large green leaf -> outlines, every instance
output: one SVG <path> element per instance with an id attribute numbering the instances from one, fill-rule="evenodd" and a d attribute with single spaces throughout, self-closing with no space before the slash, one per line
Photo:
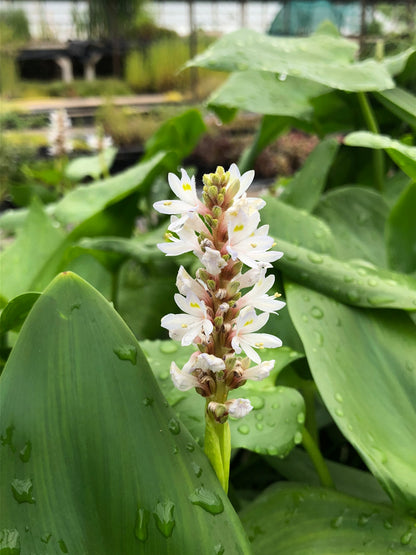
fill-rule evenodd
<path id="1" fill-rule="evenodd" d="M 388 109 L 399 118 L 409 123 L 412 127 L 416 127 L 416 96 L 405 90 L 398 87 L 396 88 L 375 93 L 376 98 Z"/>
<path id="2" fill-rule="evenodd" d="M 1 433 L 1 492 L 2 540 L 15 537 L 17 546 L 12 553 L 111 555 L 118 554 L 195 554 L 203 546 L 207 553 L 250 553 L 240 523 L 202 451 L 167 406 L 135 338 L 107 301 L 83 280 L 71 273 L 58 276 L 37 302 L 25 323 L 1 379 L 2 428 Z"/>
<path id="3" fill-rule="evenodd" d="M 372 60 L 361 62 L 351 63 L 357 46 L 346 39 L 324 35 L 315 35 L 305 38 L 271 37 L 248 29 L 241 30 L 225 35 L 206 50 L 188 63 L 188 66 L 199 66 L 214 70 L 231 71 L 256 70 L 282 74 L 311 80 L 333 88 L 348 91 L 361 91 L 382 90 L 393 88 L 394 84 L 388 72 L 384 66 Z"/>
<path id="4" fill-rule="evenodd" d="M 0 320 L 0 335 L 11 330 L 18 331 L 35 303 L 41 294 L 37 292 L 27 292 L 12 299 L 4 308 L 1 313 Z"/>
<path id="5" fill-rule="evenodd" d="M 410 273 L 416 271 L 416 223 L 415 219 L 416 211 L 416 181 L 407 187 L 402 193 L 392 209 L 387 222 L 386 234 L 387 244 L 390 266 L 396 270 Z"/>
<path id="6" fill-rule="evenodd" d="M 91 177 L 96 180 L 98 180 L 100 176 L 106 175 L 111 167 L 117 154 L 117 148 L 113 147 L 110 147 L 97 154 L 88 156 L 83 156 L 75 159 L 70 162 L 65 169 L 65 175 L 70 179 L 74 181 L 80 181 L 86 177 Z"/>
<path id="7" fill-rule="evenodd" d="M 384 231 L 388 213 L 388 207 L 383 197 L 372 189 L 353 186 L 338 188 L 327 193 L 320 201 L 315 210 L 315 214 L 324 220 L 331 229 L 335 242 L 335 253 L 341 259 L 363 259 L 381 267 L 387 267 L 387 260 L 384 236 Z"/>
<path id="8" fill-rule="evenodd" d="M 278 238 L 274 233 L 277 243 L 277 247 L 286 254 L 274 265 L 286 276 L 299 283 L 331 296 L 345 303 L 363 307 L 382 308 L 399 308 L 412 311 L 416 311 L 416 281 L 414 277 L 376 267 L 364 261 L 342 261 L 329 255 L 319 253 L 315 250 L 308 249 Z"/>
<path id="9" fill-rule="evenodd" d="M 300 394 L 294 388 L 274 386 L 273 378 L 285 366 L 302 355 L 286 347 L 285 349 L 271 349 L 263 352 L 262 360 L 276 360 L 275 371 L 271 380 L 241 387 L 231 393 L 230 398 L 242 397 L 250 399 L 254 410 L 242 420 L 230 419 L 231 437 L 231 444 L 234 449 L 240 447 L 264 454 L 286 456 L 294 446 L 302 441 L 302 432 L 305 416 L 304 402 Z M 172 341 L 142 341 L 141 345 L 164 394 L 180 419 L 191 432 L 197 441 L 203 440 L 205 400 L 193 391 L 181 392 L 176 389 L 169 377 L 169 369 L 172 359 L 180 366 L 186 363 L 193 349 L 180 347 Z"/>
<path id="10" fill-rule="evenodd" d="M 315 207 L 325 186 L 327 175 L 337 153 L 339 144 L 335 139 L 329 138 L 319 143 L 308 157 L 305 162 L 302 168 L 293 178 L 283 191 L 280 198 L 284 201 L 293 206 L 310 211 Z"/>
<path id="11" fill-rule="evenodd" d="M 414 538 L 415 522 L 413 518 L 400 514 L 385 506 L 360 500 L 332 490 L 287 483 L 279 483 L 269 488 L 245 509 L 241 513 L 241 518 L 252 542 L 253 550 L 256 555 L 274 555 L 278 553 L 292 555 L 344 555 L 354 553 L 362 553 L 368 555 L 378 555 L 386 553 L 414 553 L 415 547 Z"/>
<path id="12" fill-rule="evenodd" d="M 312 374 L 328 410 L 345 436 L 360 452 L 370 469 L 396 502 L 416 508 L 416 443 L 413 438 L 416 427 L 416 327 L 404 312 L 361 310 L 349 307 L 312 290 L 288 282 L 286 289 L 289 311 L 303 342 Z"/>
<path id="13" fill-rule="evenodd" d="M 409 146 L 387 136 L 364 131 L 360 131 L 351 133 L 344 138 L 345 145 L 378 149 L 384 149 L 398 166 L 413 179 L 416 180 L 416 147 Z"/>
<path id="14" fill-rule="evenodd" d="M 282 80 L 274 73 L 251 70 L 249 71 L 233 73 L 224 84 L 214 91 L 208 100 L 208 107 L 216 111 L 217 106 L 247 110 L 255 113 L 293 117 L 303 119 L 310 119 L 313 110 L 309 99 L 327 92 L 328 88 L 314 82 L 291 77 Z"/>

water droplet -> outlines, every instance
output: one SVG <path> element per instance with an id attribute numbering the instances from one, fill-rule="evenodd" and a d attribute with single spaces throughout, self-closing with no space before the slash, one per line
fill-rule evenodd
<path id="1" fill-rule="evenodd" d="M 348 430 L 351 431 L 353 430 L 353 426 L 349 423 L 347 425 Z"/>
<path id="2" fill-rule="evenodd" d="M 304 425 L 305 419 L 305 413 L 301 412 L 299 414 L 298 412 L 297 418 L 297 422 L 302 425 L 303 423 Z"/>
<path id="3" fill-rule="evenodd" d="M 307 315 L 303 313 L 301 317 L 303 322 L 307 323 L 309 319 L 308 319 Z"/>
<path id="4" fill-rule="evenodd" d="M 369 286 L 373 287 L 377 286 L 378 283 L 376 279 L 372 278 L 370 279 L 369 279 L 367 283 L 368 283 Z"/>
<path id="5" fill-rule="evenodd" d="M 411 530 L 408 530 L 406 533 L 401 536 L 400 541 L 402 545 L 409 545 L 412 539 L 412 537 L 413 535 Z"/>
<path id="6" fill-rule="evenodd" d="M 385 283 L 390 286 L 393 287 L 397 286 L 397 281 L 388 279 L 383 281 L 385 282 L 383 283 Z"/>
<path id="7" fill-rule="evenodd" d="M 317 253 L 311 252 L 307 254 L 307 256 L 309 260 L 313 263 L 317 264 L 321 264 L 323 261 L 323 257 Z"/>
<path id="8" fill-rule="evenodd" d="M 168 371 L 164 371 L 166 372 L 162 372 L 159 376 L 159 379 L 163 381 L 164 381 L 168 379 L 170 375 Z"/>
<path id="9" fill-rule="evenodd" d="M 172 452 L 173 452 L 174 456 L 175 455 L 179 453 L 179 450 L 177 446 L 175 445 Z"/>
<path id="10" fill-rule="evenodd" d="M 62 539 L 61 538 L 58 542 L 58 544 L 60 548 L 61 552 L 66 553 L 68 553 L 68 549 L 64 540 Z"/>
<path id="11" fill-rule="evenodd" d="M 29 461 L 31 455 L 32 445 L 30 441 L 27 441 L 24 446 L 19 453 L 19 456 L 23 463 L 24 461 L 25 463 Z"/>
<path id="12" fill-rule="evenodd" d="M 189 442 L 186 445 L 186 447 L 187 451 L 192 452 L 195 450 L 195 445 L 193 443 Z"/>
<path id="13" fill-rule="evenodd" d="M 349 302 L 354 303 L 358 302 L 360 300 L 360 296 L 358 292 L 354 291 L 351 291 L 347 293 L 347 298 Z"/>
<path id="14" fill-rule="evenodd" d="M 29 532 L 30 529 L 29 526 L 26 525 L 25 528 L 25 532 Z"/>
<path id="15" fill-rule="evenodd" d="M 265 426 L 261 423 L 257 422 L 256 425 L 256 429 L 260 431 L 262 431 L 264 427 Z"/>
<path id="16" fill-rule="evenodd" d="M 9 446 L 12 451 L 13 452 L 17 451 L 13 443 L 13 440 L 14 426 L 8 426 L 4 434 L 0 436 L 0 441 L 2 446 Z"/>
<path id="17" fill-rule="evenodd" d="M 343 279 L 344 279 L 344 282 L 349 283 L 350 283 L 354 282 L 354 278 L 350 275 L 345 275 Z"/>
<path id="18" fill-rule="evenodd" d="M 343 411 L 341 410 L 343 409 L 337 408 L 335 410 L 335 414 L 339 417 L 343 417 L 344 415 Z"/>
<path id="19" fill-rule="evenodd" d="M 178 435 L 180 432 L 180 426 L 179 422 L 175 418 L 171 418 L 168 422 L 168 428 L 171 433 L 175 435 Z"/>
<path id="20" fill-rule="evenodd" d="M 219 514 L 223 512 L 224 508 L 223 503 L 221 499 L 216 493 L 209 490 L 203 487 L 197 488 L 189 497 L 192 504 L 197 505 L 201 507 L 212 514 Z"/>
<path id="21" fill-rule="evenodd" d="M 225 551 L 225 549 L 223 545 L 221 544 L 216 544 L 218 545 L 214 546 L 214 555 L 223 555 Z"/>
<path id="22" fill-rule="evenodd" d="M 80 303 L 75 303 L 71 306 L 70 311 L 71 309 L 71 313 L 72 311 L 80 309 L 81 305 Z"/>
<path id="23" fill-rule="evenodd" d="M 292 253 L 288 252 L 290 253 L 285 253 L 285 259 L 291 261 L 296 261 L 298 259 L 298 255 L 294 253 Z"/>
<path id="24" fill-rule="evenodd" d="M 373 306 L 378 306 L 387 304 L 391 304 L 395 300 L 393 297 L 389 297 L 385 295 L 373 295 L 367 299 L 369 303 Z"/>
<path id="25" fill-rule="evenodd" d="M 148 527 L 150 515 L 149 511 L 145 509 L 137 507 L 135 527 L 134 532 L 137 539 L 143 542 L 147 540 L 148 536 Z"/>
<path id="26" fill-rule="evenodd" d="M 253 409 L 258 410 L 264 407 L 265 403 L 263 398 L 256 396 L 251 396 L 250 399 L 251 404 L 253 407 Z"/>
<path id="27" fill-rule="evenodd" d="M 393 528 L 393 524 L 390 520 L 386 519 L 383 524 L 385 526 L 383 527 L 387 529 L 391 529 Z"/>
<path id="28" fill-rule="evenodd" d="M 133 345 L 121 345 L 123 346 L 116 347 L 112 350 L 117 356 L 120 360 L 126 361 L 130 361 L 133 365 L 135 365 L 137 360 L 137 350 L 135 346 Z"/>
<path id="29" fill-rule="evenodd" d="M 32 480 L 29 478 L 21 480 L 19 479 L 14 479 L 11 484 L 11 487 L 14 498 L 20 503 L 31 503 L 31 504 L 35 503 L 35 499 L 33 496 L 33 487 Z"/>
<path id="30" fill-rule="evenodd" d="M 331 520 L 330 524 L 332 528 L 336 529 L 340 528 L 343 522 L 344 515 L 342 514 L 335 518 L 336 519 Z"/>
<path id="31" fill-rule="evenodd" d="M 370 519 L 373 515 L 371 514 L 367 514 L 363 513 L 359 515 L 358 519 L 357 524 L 362 527 L 367 525 Z"/>
<path id="32" fill-rule="evenodd" d="M 274 409 L 278 409 L 280 408 L 280 404 L 278 402 L 274 402 L 273 404 L 272 402 L 272 408 Z"/>
<path id="33" fill-rule="evenodd" d="M 196 462 L 192 461 L 191 464 L 192 469 L 194 473 L 197 477 L 200 477 L 202 473 L 202 469 Z"/>
<path id="34" fill-rule="evenodd" d="M 52 536 L 52 534 L 51 533 L 47 533 L 45 534 L 41 537 L 41 541 L 46 544 L 49 542 Z"/>
<path id="35" fill-rule="evenodd" d="M 303 438 L 302 433 L 299 431 L 297 431 L 294 436 L 294 443 L 297 445 L 301 443 Z"/>
<path id="36" fill-rule="evenodd" d="M 357 271 L 357 274 L 360 276 L 365 276 L 367 275 L 367 271 L 363 268 L 359 268 Z"/>
<path id="37" fill-rule="evenodd" d="M 414 364 L 410 361 L 406 361 L 405 366 L 406 370 L 410 372 L 412 372 L 414 369 Z"/>
<path id="38" fill-rule="evenodd" d="M 178 346 L 173 342 L 171 341 L 167 341 L 160 344 L 160 350 L 162 353 L 169 354 L 175 353 L 178 349 Z"/>
<path id="39" fill-rule="evenodd" d="M 21 550 L 20 543 L 20 537 L 18 531 L 15 529 L 4 529 L 0 531 L 0 554 L 9 555 L 19 555 Z"/>
<path id="40" fill-rule="evenodd" d="M 318 330 L 314 330 L 314 334 L 316 342 L 318 345 L 319 346 L 323 346 L 324 342 L 324 338 L 322 333 Z"/>
<path id="41" fill-rule="evenodd" d="M 305 294 L 304 296 L 303 294 L 303 299 L 306 303 L 307 302 L 311 299 L 310 298 L 309 296 Z"/>
<path id="42" fill-rule="evenodd" d="M 238 432 L 244 435 L 246 435 L 250 432 L 250 428 L 246 425 L 245 424 L 238 426 L 237 431 L 238 429 Z"/>
<path id="43" fill-rule="evenodd" d="M 146 406 L 152 406 L 154 401 L 154 399 L 149 397 L 145 397 L 143 400 L 143 404 Z"/>
<path id="44" fill-rule="evenodd" d="M 258 421 L 262 421 L 264 419 L 264 415 L 261 413 L 255 413 L 255 419 Z"/>
<path id="45" fill-rule="evenodd" d="M 323 316 L 324 315 L 322 310 L 319 307 L 315 306 L 311 308 L 310 313 L 313 317 L 317 319 L 321 319 Z"/>
<path id="46" fill-rule="evenodd" d="M 343 398 L 341 394 L 339 393 L 335 393 L 334 397 L 337 402 L 342 403 L 343 403 Z"/>
<path id="47" fill-rule="evenodd" d="M 162 534 L 166 537 L 170 537 L 172 533 L 175 524 L 174 515 L 173 517 L 174 509 L 174 504 L 170 501 L 166 501 L 164 502 L 160 502 L 157 504 L 153 514 L 157 527 Z"/>

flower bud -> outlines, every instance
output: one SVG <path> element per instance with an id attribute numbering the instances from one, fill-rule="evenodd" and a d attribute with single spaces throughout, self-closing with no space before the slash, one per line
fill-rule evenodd
<path id="1" fill-rule="evenodd" d="M 220 206 L 216 205 L 212 208 L 212 213 L 215 218 L 219 218 L 221 216 L 222 212 L 222 210 Z"/>
<path id="2" fill-rule="evenodd" d="M 222 316 L 216 316 L 214 319 L 214 325 L 216 328 L 220 328 L 224 325 L 223 324 L 224 321 Z"/>

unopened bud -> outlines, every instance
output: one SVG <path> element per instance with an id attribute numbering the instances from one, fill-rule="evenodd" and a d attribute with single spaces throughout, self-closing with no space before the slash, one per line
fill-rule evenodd
<path id="1" fill-rule="evenodd" d="M 205 268 L 198 268 L 198 269 L 196 272 L 196 278 L 203 281 L 204 282 L 206 282 L 209 277 L 209 275 Z"/>
<path id="2" fill-rule="evenodd" d="M 208 196 L 209 196 L 211 200 L 215 200 L 217 198 L 218 192 L 217 188 L 213 185 L 209 187 L 207 193 L 208 191 Z"/>
<path id="3" fill-rule="evenodd" d="M 211 289 L 213 292 L 216 288 L 216 282 L 214 280 L 210 279 L 209 278 L 206 282 L 209 289 Z"/>
<path id="4" fill-rule="evenodd" d="M 224 195 L 220 193 L 220 194 L 217 195 L 217 201 L 218 205 L 222 205 L 224 201 Z"/>
<path id="5" fill-rule="evenodd" d="M 222 212 L 222 210 L 220 206 L 216 205 L 212 208 L 212 213 L 215 218 L 219 218 L 221 216 Z"/>
<path id="6" fill-rule="evenodd" d="M 202 194 L 203 201 L 205 205 L 208 205 L 210 203 L 210 199 L 206 191 L 203 191 Z"/>
<path id="7" fill-rule="evenodd" d="M 216 421 L 220 423 L 224 423 L 226 421 L 228 416 L 228 412 L 226 406 L 223 404 L 218 403 L 213 401 L 211 401 L 208 405 L 207 409 L 214 417 Z"/>
<path id="8" fill-rule="evenodd" d="M 232 300 L 236 301 L 240 299 L 241 295 L 241 292 L 237 292 L 234 296 Z"/>
<path id="9" fill-rule="evenodd" d="M 224 259 L 227 263 L 230 260 L 231 256 L 230 254 L 226 254 L 222 255 L 223 261 Z"/>
<path id="10" fill-rule="evenodd" d="M 230 356 L 225 359 L 226 370 L 228 371 L 232 370 L 234 367 L 237 361 L 237 357 L 235 356 Z"/>
<path id="11" fill-rule="evenodd" d="M 212 184 L 212 175 L 214 174 L 204 174 L 202 178 L 202 180 L 204 184 L 206 187 L 210 187 Z"/>
<path id="12" fill-rule="evenodd" d="M 231 297 L 233 296 L 239 291 L 240 283 L 236 281 L 234 281 L 229 283 L 227 288 L 228 292 L 228 293 Z"/>
<path id="13" fill-rule="evenodd" d="M 224 325 L 223 324 L 224 321 L 222 316 L 218 316 L 214 318 L 214 325 L 216 328 L 220 328 Z"/>

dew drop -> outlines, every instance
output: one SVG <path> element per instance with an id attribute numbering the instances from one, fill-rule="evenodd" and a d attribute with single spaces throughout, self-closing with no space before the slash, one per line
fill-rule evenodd
<path id="1" fill-rule="evenodd" d="M 258 422 L 256 424 L 256 428 L 258 431 L 262 431 L 264 429 L 264 425 L 262 423 Z"/>
<path id="2" fill-rule="evenodd" d="M 258 421 L 262 421 L 264 419 L 264 415 L 260 412 L 261 413 L 255 413 L 255 419 Z"/>
<path id="3" fill-rule="evenodd" d="M 175 525 L 174 515 L 174 504 L 170 501 L 166 501 L 164 502 L 159 502 L 156 506 L 153 514 L 158 530 L 166 537 L 170 537 L 172 533 L 173 529 Z"/>
<path id="4" fill-rule="evenodd" d="M 359 268 L 357 271 L 358 275 L 361 276 L 365 276 L 367 275 L 367 271 L 363 268 Z"/>
<path id="5" fill-rule="evenodd" d="M 390 520 L 386 519 L 383 524 L 385 526 L 383 527 L 387 529 L 391 529 L 393 528 L 393 524 Z"/>
<path id="6" fill-rule="evenodd" d="M 342 403 L 343 403 L 343 398 L 341 394 L 339 393 L 335 393 L 334 397 L 337 402 Z"/>
<path id="7" fill-rule="evenodd" d="M 0 441 L 2 446 L 9 446 L 13 453 L 16 449 L 13 443 L 14 426 L 8 426 L 4 434 L 0 436 Z"/>
<path id="8" fill-rule="evenodd" d="M 303 423 L 304 425 L 305 419 L 305 413 L 301 412 L 299 414 L 298 412 L 297 418 L 297 422 L 302 425 Z"/>
<path id="9" fill-rule="evenodd" d="M 343 277 L 345 283 L 351 283 L 355 280 L 354 279 L 351 275 L 345 275 L 344 278 Z"/>
<path id="10" fill-rule="evenodd" d="M 301 443 L 303 438 L 302 433 L 299 431 L 297 431 L 294 436 L 294 443 L 297 445 Z"/>
<path id="11" fill-rule="evenodd" d="M 412 537 L 413 535 L 411 530 L 408 530 L 406 533 L 401 536 L 400 541 L 402 545 L 409 545 L 412 539 Z"/>
<path id="12" fill-rule="evenodd" d="M 372 515 L 373 514 L 367 514 L 363 513 L 359 515 L 357 523 L 359 527 L 360 526 L 363 527 L 367 525 Z"/>
<path id="13" fill-rule="evenodd" d="M 278 402 L 274 402 L 273 404 L 272 402 L 272 408 L 274 409 L 278 409 L 280 408 L 280 404 Z"/>
<path id="14" fill-rule="evenodd" d="M 246 435 L 250 432 L 250 428 L 246 425 L 245 424 L 238 426 L 237 431 L 238 429 L 238 432 L 244 435 Z"/>
<path id="15" fill-rule="evenodd" d="M 308 318 L 306 314 L 302 314 L 302 316 L 301 317 L 303 322 L 307 323 L 309 319 Z"/>
<path id="16" fill-rule="evenodd" d="M 15 529 L 4 529 L 0 531 L 0 555 L 19 555 L 21 550 L 20 543 L 20 537 L 18 531 Z"/>
<path id="17" fill-rule="evenodd" d="M 406 361 L 405 366 L 406 370 L 410 372 L 412 372 L 414 369 L 414 364 L 410 361 Z"/>
<path id="18" fill-rule="evenodd" d="M 195 450 L 195 446 L 192 442 L 188 442 L 186 445 L 186 447 L 187 451 L 192 452 Z"/>
<path id="19" fill-rule="evenodd" d="M 314 330 L 314 334 L 316 342 L 318 345 L 319 346 L 323 346 L 324 342 L 324 338 L 322 333 L 318 330 Z"/>
<path id="20" fill-rule="evenodd" d="M 46 544 L 49 542 L 52 536 L 52 534 L 50 533 L 46 533 L 41 537 L 41 541 Z"/>
<path id="21" fill-rule="evenodd" d="M 168 428 L 170 432 L 174 435 L 178 435 L 180 432 L 180 426 L 179 422 L 175 418 L 171 418 L 168 422 Z"/>
<path id="22" fill-rule="evenodd" d="M 315 306 L 311 308 L 310 313 L 313 317 L 317 319 L 321 319 L 323 316 L 324 315 L 322 310 L 319 307 Z"/>
<path id="23" fill-rule="evenodd" d="M 134 531 L 135 535 L 138 540 L 143 542 L 147 540 L 148 536 L 148 527 L 150 515 L 149 511 L 145 509 L 138 507 L 136 514 L 136 518 Z"/>
<path id="24" fill-rule="evenodd" d="M 336 529 L 340 528 L 343 522 L 344 516 L 343 514 L 342 514 L 335 518 L 336 519 L 331 520 L 330 524 L 332 528 Z"/>
<path id="25" fill-rule="evenodd" d="M 360 296 L 358 292 L 354 291 L 351 291 L 347 293 L 347 298 L 349 302 L 354 303 L 358 302 L 360 298 Z"/>
<path id="26" fill-rule="evenodd" d="M 368 302 L 373 306 L 378 306 L 392 303 L 395 299 L 393 297 L 389 297 L 384 295 L 374 295 L 367 298 Z"/>
<path id="27" fill-rule="evenodd" d="M 214 555 L 223 555 L 225 551 L 225 549 L 224 547 L 221 543 L 214 546 Z"/>
<path id="28" fill-rule="evenodd" d="M 161 353 L 170 354 L 174 353 L 178 350 L 178 346 L 174 343 L 170 341 L 165 342 L 161 343 L 160 348 Z"/>
<path id="29" fill-rule="evenodd" d="M 368 280 L 368 285 L 372 287 L 376 287 L 378 283 L 376 279 L 372 278 Z"/>
<path id="30" fill-rule="evenodd" d="M 12 492 L 14 497 L 18 503 L 31 503 L 31 504 L 35 503 L 35 499 L 33 496 L 33 487 L 32 480 L 29 478 L 22 480 L 18 479 L 14 479 L 11 484 Z"/>
<path id="31" fill-rule="evenodd" d="M 306 303 L 307 302 L 311 299 L 310 298 L 309 296 L 305 294 L 304 296 L 303 294 L 303 299 Z"/>
<path id="32" fill-rule="evenodd" d="M 62 539 L 61 538 L 58 542 L 58 544 L 60 548 L 61 552 L 66 553 L 68 553 L 68 549 L 64 540 Z"/>
<path id="33" fill-rule="evenodd" d="M 253 409 L 258 410 L 264 407 L 265 403 L 263 398 L 256 396 L 251 396 L 250 399 L 251 404 L 253 407 Z"/>
<path id="34" fill-rule="evenodd" d="M 172 452 L 173 452 L 174 456 L 175 455 L 179 453 L 179 450 L 177 446 L 175 445 Z"/>
<path id="35" fill-rule="evenodd" d="M 197 488 L 189 497 L 192 504 L 197 505 L 201 507 L 205 510 L 212 514 L 219 514 L 223 512 L 224 508 L 223 503 L 221 499 L 216 493 L 209 490 L 203 487 Z"/>
<path id="36" fill-rule="evenodd" d="M 81 304 L 79 303 L 74 303 L 70 308 L 71 312 L 75 310 L 79 310 L 81 306 Z"/>
<path id="37" fill-rule="evenodd" d="M 160 380 L 164 381 L 168 379 L 170 374 L 166 371 L 167 372 L 162 372 L 159 376 Z"/>
<path id="38" fill-rule="evenodd" d="M 313 263 L 317 264 L 321 264 L 323 261 L 323 260 L 322 256 L 317 253 L 311 252 L 307 254 L 307 256 L 309 260 Z"/>
<path id="39" fill-rule="evenodd" d="M 113 348 L 113 351 L 117 356 L 120 360 L 126 361 L 130 361 L 133 365 L 135 365 L 137 360 L 137 350 L 135 346 L 133 345 L 124 345 Z"/>
<path id="40" fill-rule="evenodd" d="M 195 475 L 199 478 L 202 474 L 202 469 L 196 462 L 192 461 L 191 464 L 192 469 Z"/>
<path id="41" fill-rule="evenodd" d="M 343 417 L 344 415 L 343 411 L 341 410 L 343 409 L 337 408 L 335 410 L 335 414 L 339 417 Z"/>
<path id="42" fill-rule="evenodd" d="M 289 260 L 290 261 L 296 261 L 298 259 L 298 255 L 294 253 L 292 253 L 288 252 L 290 253 L 285 253 L 285 259 Z"/>
<path id="43" fill-rule="evenodd" d="M 152 406 L 154 401 L 154 399 L 149 397 L 145 397 L 143 400 L 143 404 L 146 406 Z"/>
<path id="44" fill-rule="evenodd" d="M 19 453 L 19 456 L 22 462 L 26 462 L 25 463 L 29 461 L 31 455 L 32 445 L 30 441 L 27 441 L 24 446 Z"/>

